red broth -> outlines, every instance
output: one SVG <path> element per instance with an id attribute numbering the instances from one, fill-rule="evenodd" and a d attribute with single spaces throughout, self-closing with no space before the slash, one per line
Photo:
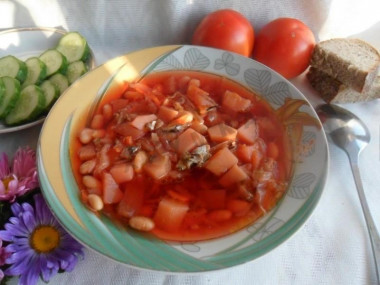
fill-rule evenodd
<path id="1" fill-rule="evenodd" d="M 252 223 L 275 206 L 286 190 L 291 170 L 289 160 L 291 155 L 284 127 L 269 104 L 261 97 L 238 84 L 223 77 L 207 73 L 184 71 L 171 71 L 150 74 L 138 82 L 121 87 L 120 95 L 104 101 L 88 127 L 78 131 L 78 135 L 73 141 L 72 161 L 76 178 L 80 186 L 81 198 L 91 210 L 108 215 L 115 221 L 143 231 L 149 231 L 158 237 L 166 240 L 183 241 L 196 241 L 220 237 L 235 232 Z"/>

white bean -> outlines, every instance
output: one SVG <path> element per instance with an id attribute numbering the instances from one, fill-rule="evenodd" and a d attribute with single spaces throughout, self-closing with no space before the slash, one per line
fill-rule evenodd
<path id="1" fill-rule="evenodd" d="M 96 159 L 92 159 L 87 161 L 86 161 L 80 165 L 79 172 L 82 174 L 90 174 L 94 171 L 96 164 Z"/>
<path id="2" fill-rule="evenodd" d="M 96 114 L 92 119 L 91 124 L 91 128 L 94 129 L 102 129 L 104 126 L 104 116 L 101 114 Z"/>
<path id="3" fill-rule="evenodd" d="M 89 205 L 93 210 L 98 211 L 102 210 L 104 206 L 104 204 L 100 196 L 99 196 L 95 194 L 89 194 L 88 197 L 88 201 Z"/>
<path id="4" fill-rule="evenodd" d="M 141 216 L 133 216 L 129 221 L 129 226 L 137 230 L 142 231 L 151 231 L 155 226 L 154 221 L 151 219 L 147 217 Z"/>
<path id="5" fill-rule="evenodd" d="M 94 188 L 96 189 L 101 187 L 101 182 L 97 179 L 94 177 L 90 175 L 84 175 L 82 179 L 83 184 L 88 188 Z"/>
<path id="6" fill-rule="evenodd" d="M 86 144 L 92 141 L 93 137 L 93 130 L 88 128 L 83 128 L 85 129 L 82 129 L 79 135 L 79 139 L 81 143 Z"/>

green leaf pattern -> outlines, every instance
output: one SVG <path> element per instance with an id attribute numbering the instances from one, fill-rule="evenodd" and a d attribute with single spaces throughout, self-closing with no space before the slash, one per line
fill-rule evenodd
<path id="1" fill-rule="evenodd" d="M 244 73 L 244 77 L 247 84 L 253 89 L 259 93 L 264 95 L 266 94 L 270 84 L 271 78 L 271 74 L 269 71 L 263 70 L 259 70 L 251 68 L 247 69 Z"/>
<path id="2" fill-rule="evenodd" d="M 298 199 L 305 199 L 309 197 L 311 193 L 313 188 L 312 186 L 316 178 L 315 174 L 311 173 L 303 173 L 296 176 L 295 177 L 287 195 L 293 198 Z"/>
<path id="3" fill-rule="evenodd" d="M 189 69 L 202 70 L 206 68 L 210 65 L 210 60 L 199 51 L 199 49 L 195 48 L 191 48 L 186 51 L 184 59 L 184 64 L 185 68 Z"/>
<path id="4" fill-rule="evenodd" d="M 263 223 L 259 223 L 259 222 L 254 224 L 247 229 L 247 231 L 252 233 L 260 229 L 257 233 L 252 236 L 252 239 L 256 241 L 256 242 L 262 240 L 273 233 L 281 227 L 285 222 L 279 218 L 273 217 L 273 218 L 269 220 L 263 225 Z"/>
<path id="5" fill-rule="evenodd" d="M 162 70 L 179 69 L 183 69 L 183 67 L 179 60 L 173 55 L 171 53 L 170 55 L 166 57 L 159 63 L 155 69 L 155 70 L 159 71 Z"/>
<path id="6" fill-rule="evenodd" d="M 268 91 L 265 95 L 266 99 L 272 103 L 276 104 L 277 105 L 283 105 L 286 97 L 291 97 L 291 95 L 288 86 L 288 84 L 284 82 L 278 82 L 268 87 Z"/>
<path id="7" fill-rule="evenodd" d="M 186 251 L 191 252 L 200 252 L 201 250 L 201 248 L 197 245 L 193 243 L 184 243 L 180 246 Z"/>
<path id="8" fill-rule="evenodd" d="M 214 67 L 217 70 L 221 70 L 225 68 L 227 74 L 233 76 L 239 74 L 240 70 L 240 65 L 234 62 L 234 57 L 231 53 L 225 52 L 222 54 L 222 58 L 217 58 L 215 62 Z"/>

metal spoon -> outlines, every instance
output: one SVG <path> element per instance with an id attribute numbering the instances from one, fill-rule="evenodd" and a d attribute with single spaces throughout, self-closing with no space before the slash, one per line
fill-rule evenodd
<path id="1" fill-rule="evenodd" d="M 349 158 L 355 182 L 358 192 L 369 234 L 374 257 L 377 279 L 379 284 L 380 258 L 380 237 L 373 219 L 370 213 L 363 188 L 358 165 L 358 160 L 360 152 L 366 147 L 370 140 L 370 134 L 368 129 L 360 119 L 349 111 L 335 105 L 324 104 L 315 108 L 323 124 L 324 129 L 326 133 L 336 145 L 345 151 Z"/>

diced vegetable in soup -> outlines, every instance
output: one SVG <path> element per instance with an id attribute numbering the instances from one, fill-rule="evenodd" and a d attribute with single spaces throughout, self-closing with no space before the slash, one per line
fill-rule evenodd
<path id="1" fill-rule="evenodd" d="M 127 90 L 120 91 L 119 98 L 107 99 L 102 103 L 90 124 L 85 128 L 79 130 L 72 143 L 72 159 L 83 202 L 95 212 L 100 212 L 123 224 L 137 230 L 150 232 L 162 239 L 180 241 L 194 241 L 210 239 L 230 234 L 252 223 L 276 205 L 286 190 L 289 177 L 289 151 L 284 127 L 269 104 L 258 95 L 223 77 L 205 73 L 185 71 L 151 73 L 137 83 L 129 83 Z M 101 202 L 93 206 L 95 200 Z"/>

